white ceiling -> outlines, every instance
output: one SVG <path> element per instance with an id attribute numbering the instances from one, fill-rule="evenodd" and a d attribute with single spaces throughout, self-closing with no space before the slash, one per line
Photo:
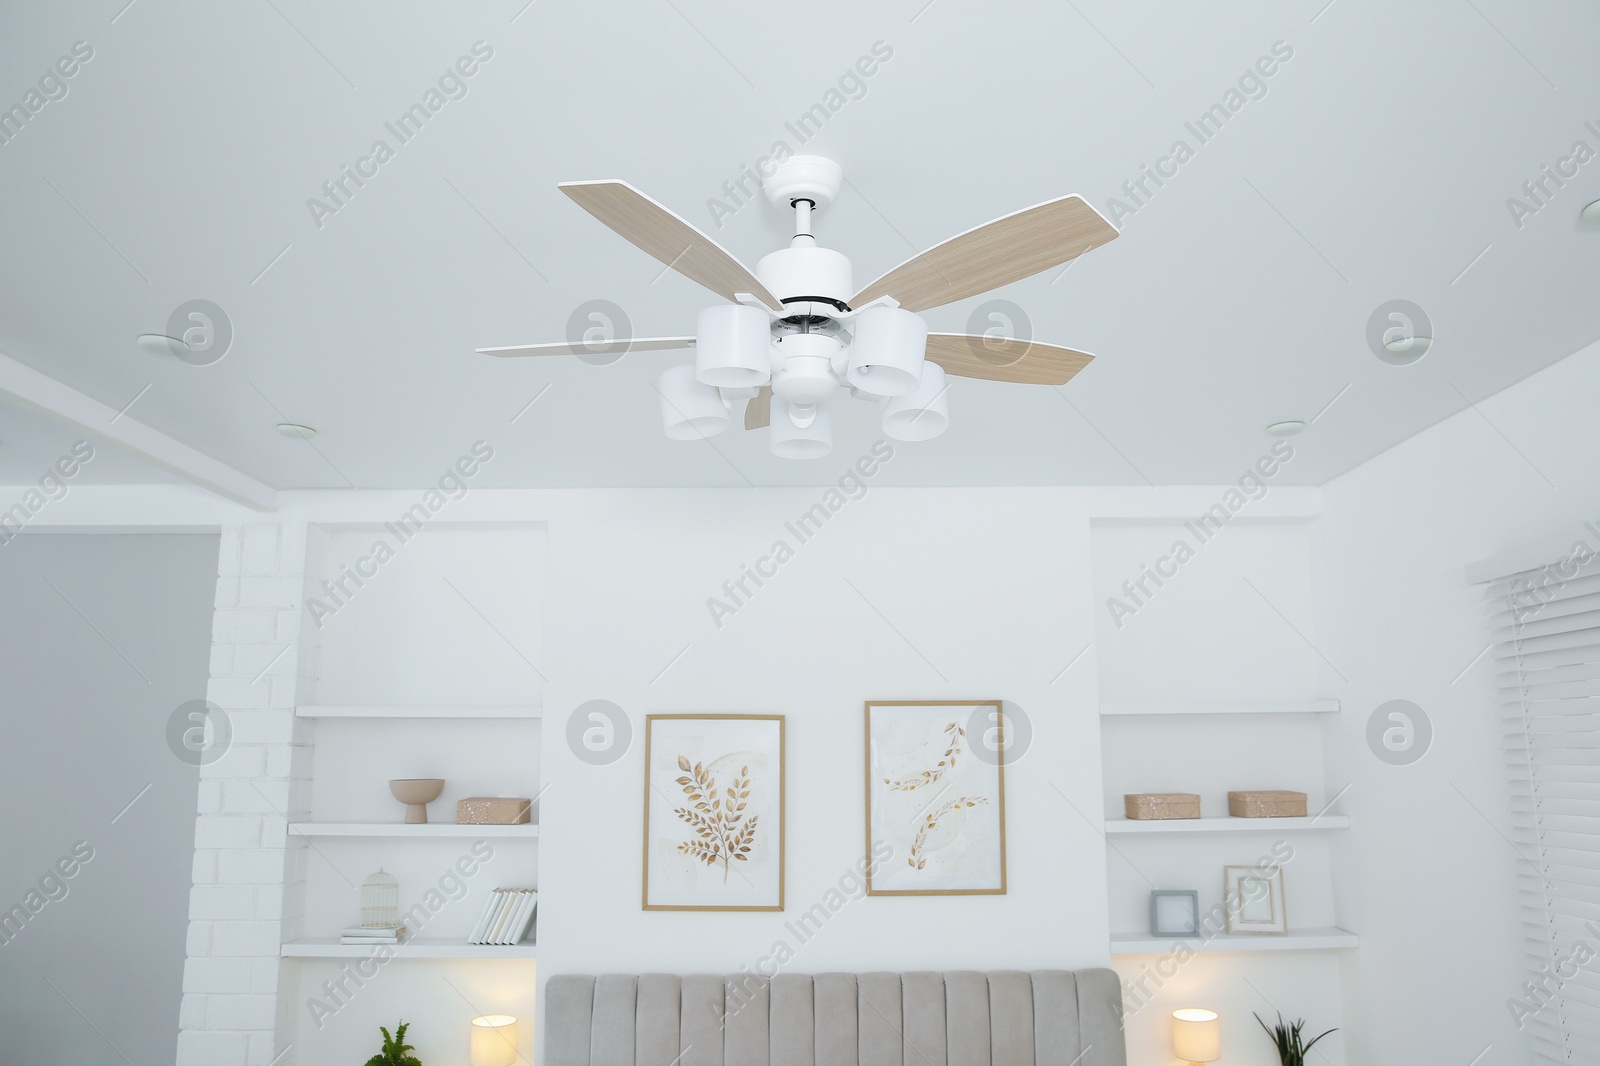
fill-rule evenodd
<path id="1" fill-rule="evenodd" d="M 642 0 L 614 7 L 557 0 L 438 4 L 97 0 L 7 7 L 0 36 L 0 95 L 7 104 L 81 38 L 95 56 L 0 154 L 0 350 L 115 408 L 141 420 L 276 487 L 399 487 L 426 484 L 480 437 L 498 449 L 479 484 L 505 486 L 810 484 L 830 481 L 880 434 L 871 407 L 846 405 L 831 458 L 798 464 L 769 456 L 764 433 L 731 432 L 710 442 L 665 442 L 649 379 L 679 354 L 635 355 L 601 368 L 572 359 L 499 361 L 473 355 L 474 346 L 564 339 L 573 309 L 594 298 L 623 306 L 639 335 L 686 334 L 710 296 L 614 236 L 556 191 L 558 180 L 623 177 L 703 227 L 748 264 L 786 242 L 789 221 L 760 201 L 715 228 L 706 201 L 781 139 L 801 148 L 787 127 L 881 39 L 894 54 L 803 150 L 837 158 L 850 184 L 817 224 L 823 243 L 850 254 L 861 282 L 955 232 L 1050 197 L 1079 191 L 1099 208 L 1176 140 L 1280 39 L 1294 56 L 1100 251 L 995 294 L 1024 308 L 1035 337 L 1096 352 L 1098 360 L 1063 390 L 962 381 L 951 391 L 952 429 L 934 443 L 900 445 L 880 484 L 1203 484 L 1235 479 L 1270 443 L 1264 424 L 1319 414 L 1281 480 L 1318 484 L 1600 337 L 1600 231 L 1577 223 L 1580 207 L 1600 197 L 1600 160 L 1591 163 L 1519 231 L 1505 201 L 1580 139 L 1600 147 L 1599 9 L 1577 0 L 1526 6 L 1509 0 L 1157 3 L 908 0 L 885 5 Z M 319 231 L 305 202 L 370 144 L 478 39 L 494 47 L 463 99 L 451 102 Z M 229 354 L 206 368 L 146 355 L 131 342 L 194 297 L 221 305 L 237 333 Z M 1376 360 L 1363 337 L 1370 313 L 1394 297 L 1425 307 L 1440 340 L 1421 364 L 1399 368 Z M 28 417 L 0 417 L 0 481 L 26 481 L 54 441 Z M 933 329 L 963 330 L 981 298 L 928 313 Z M 314 446 L 273 432 L 285 419 L 319 428 Z M 106 463 L 87 477 L 127 481 L 127 467 Z"/>

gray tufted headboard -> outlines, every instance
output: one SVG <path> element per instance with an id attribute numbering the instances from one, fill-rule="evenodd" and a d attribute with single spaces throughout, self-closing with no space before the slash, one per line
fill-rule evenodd
<path id="1" fill-rule="evenodd" d="M 768 980 L 750 975 L 557 975 L 546 983 L 545 1066 L 1126 1066 L 1119 980 L 1110 969 L 1075 971 L 924 972 L 843 974 L 780 974 Z"/>

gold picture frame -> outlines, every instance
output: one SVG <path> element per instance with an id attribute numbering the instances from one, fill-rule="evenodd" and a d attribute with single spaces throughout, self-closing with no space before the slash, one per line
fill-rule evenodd
<path id="1" fill-rule="evenodd" d="M 866 701 L 864 718 L 867 875 L 868 896 L 1006 895 L 1005 772 L 1005 717 L 1001 700 L 911 700 L 907 701 Z M 975 722 L 985 727 L 976 746 L 968 734 Z M 914 770 L 917 756 L 937 760 L 922 770 Z M 901 766 L 914 771 L 908 776 L 895 776 Z M 876 731 L 873 712 L 879 710 Z"/>
<path id="2" fill-rule="evenodd" d="M 1234 935 L 1287 936 L 1288 926 L 1283 868 L 1274 864 L 1250 866 L 1224 866 L 1224 903 L 1227 921 L 1227 933 Z"/>
<path id="3" fill-rule="evenodd" d="M 645 719 L 645 770 L 641 904 L 646 911 L 782 911 L 784 907 L 786 813 L 786 716 L 690 713 L 649 715 Z M 658 838 L 653 868 L 651 838 Z M 775 837 L 770 827 L 774 814 L 777 822 Z"/>

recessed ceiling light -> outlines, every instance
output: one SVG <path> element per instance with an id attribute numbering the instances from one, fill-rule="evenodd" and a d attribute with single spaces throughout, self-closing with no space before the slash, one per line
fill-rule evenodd
<path id="1" fill-rule="evenodd" d="M 140 349 L 150 354 L 161 356 L 182 356 L 189 353 L 191 347 L 182 339 L 160 334 L 149 333 L 136 336 L 136 343 Z"/>
<path id="2" fill-rule="evenodd" d="M 1581 215 L 1582 219 L 1588 223 L 1600 226 L 1600 199 L 1589 204 L 1582 210 Z"/>
<path id="3" fill-rule="evenodd" d="M 1391 354 L 1409 356 L 1408 362 L 1419 359 L 1425 354 L 1431 346 L 1433 338 L 1425 336 L 1398 336 L 1384 343 L 1385 350 Z"/>
<path id="4" fill-rule="evenodd" d="M 311 427 L 290 423 L 280 423 L 275 427 L 279 433 L 289 438 L 309 440 L 316 436 L 317 430 Z"/>
<path id="5" fill-rule="evenodd" d="M 1274 423 L 1267 426 L 1265 431 L 1270 435 L 1277 437 L 1290 437 L 1302 432 L 1306 426 L 1305 422 L 1297 420 L 1288 420 Z"/>

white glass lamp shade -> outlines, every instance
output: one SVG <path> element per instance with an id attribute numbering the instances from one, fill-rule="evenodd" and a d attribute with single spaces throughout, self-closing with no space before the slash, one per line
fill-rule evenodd
<path id="1" fill-rule="evenodd" d="M 1221 1058 L 1220 1041 L 1220 1028 L 1217 1012 L 1198 1008 L 1185 1008 L 1174 1011 L 1173 1048 L 1177 1057 L 1188 1063 L 1207 1063 L 1216 1061 Z"/>
<path id="2" fill-rule="evenodd" d="M 771 400 L 770 431 L 771 452 L 779 457 L 793 459 L 808 459 L 826 456 L 832 449 L 831 426 L 831 410 L 827 404 L 794 405 L 775 395 Z"/>
<path id="3" fill-rule="evenodd" d="M 899 308 L 878 306 L 866 309 L 855 320 L 847 378 L 849 384 L 861 391 L 876 396 L 902 396 L 916 391 L 927 344 L 927 324 L 920 316 Z"/>
<path id="4" fill-rule="evenodd" d="M 948 426 L 947 384 L 945 370 L 937 363 L 925 362 L 921 371 L 921 378 L 917 389 L 909 395 L 892 397 L 885 403 L 882 422 L 884 433 L 895 439 L 905 441 L 926 441 L 941 434 Z"/>
<path id="5" fill-rule="evenodd" d="M 517 1061 L 517 1018 L 509 1015 L 489 1015 L 472 1019 L 470 1051 L 470 1066 L 514 1066 Z"/>
<path id="6" fill-rule="evenodd" d="M 706 308 L 698 315 L 696 337 L 696 376 L 701 383 L 718 388 L 744 388 L 764 386 L 769 380 L 771 368 L 771 340 L 767 313 L 763 309 L 735 304 L 723 304 Z"/>
<path id="7" fill-rule="evenodd" d="M 729 410 L 717 389 L 703 383 L 696 377 L 696 367 L 691 364 L 669 368 L 658 377 L 657 386 L 660 396 L 665 436 L 675 440 L 692 440 L 712 436 L 728 428 L 730 421 Z"/>

